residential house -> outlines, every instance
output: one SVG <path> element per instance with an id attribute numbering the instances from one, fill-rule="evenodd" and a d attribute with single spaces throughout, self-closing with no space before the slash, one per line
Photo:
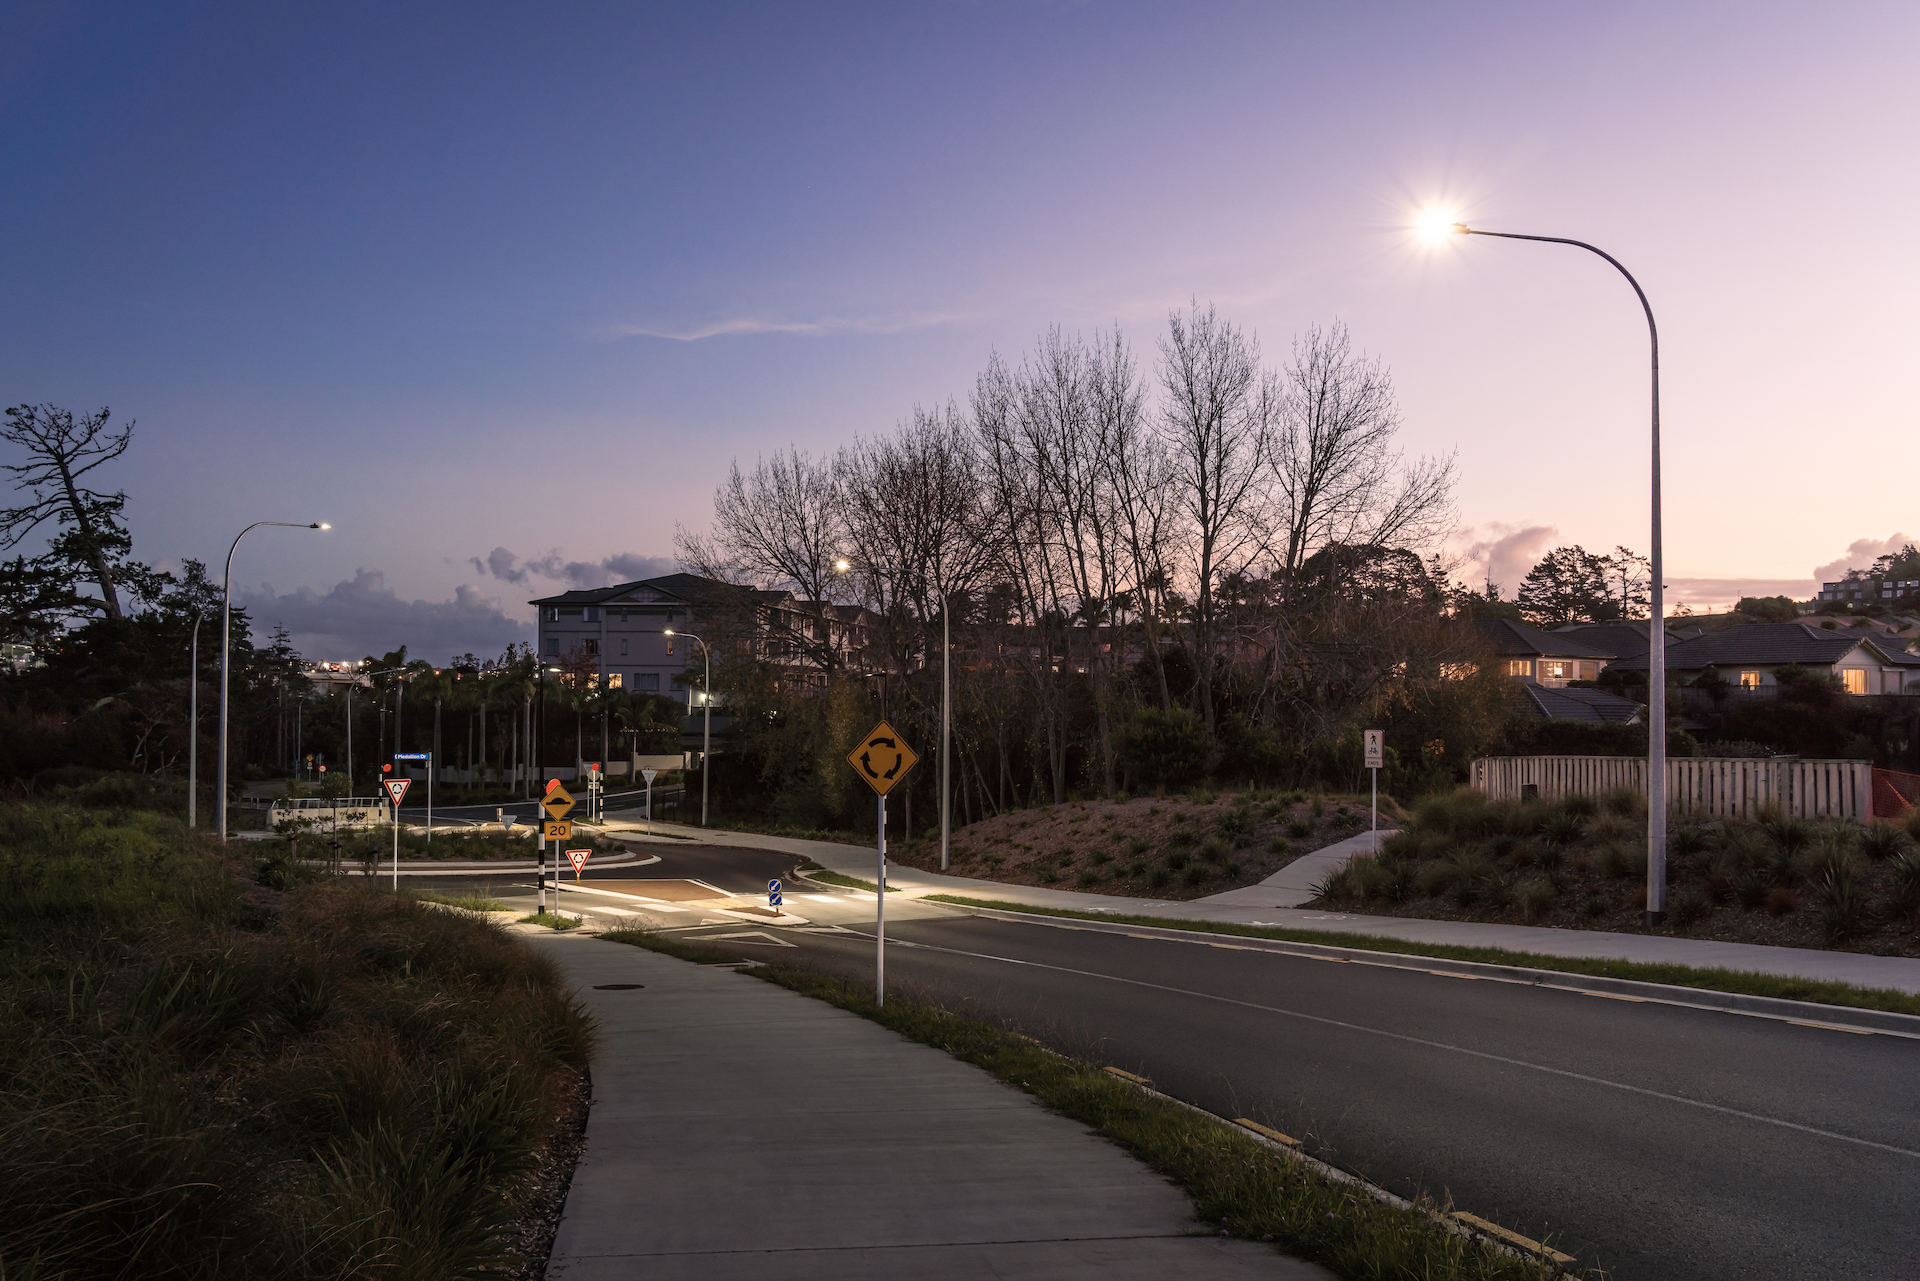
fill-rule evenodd
<path id="1" fill-rule="evenodd" d="M 1511 620 L 1480 620 L 1477 625 L 1490 643 L 1504 675 L 1523 682 L 1558 689 L 1575 680 L 1594 680 L 1616 656 L 1614 651 L 1600 648 L 1558 633 L 1551 633 Z"/>
<path id="2" fill-rule="evenodd" d="M 1858 695 L 1920 694 L 1920 658 L 1883 635 L 1870 635 L 1848 629 L 1830 630 L 1802 622 L 1739 625 L 1667 645 L 1667 670 L 1684 681 L 1696 680 L 1711 667 L 1727 683 L 1752 691 L 1776 687 L 1778 670 L 1787 667 L 1807 669 L 1836 677 L 1847 692 Z M 1617 660 L 1611 667 L 1616 672 L 1646 672 L 1649 655 L 1643 654 Z"/>
<path id="3" fill-rule="evenodd" d="M 1920 595 L 1920 579 L 1902 580 L 1861 576 L 1823 583 L 1815 599 L 1818 604 L 1843 603 L 1856 606 L 1878 603 L 1883 604 Z"/>
<path id="4" fill-rule="evenodd" d="M 1644 708 L 1639 701 L 1601 690 L 1589 688 L 1558 688 L 1529 682 L 1524 687 L 1527 710 L 1538 719 L 1630 724 L 1641 723 Z"/>
<path id="5" fill-rule="evenodd" d="M 1603 624 L 1567 624 L 1556 628 L 1552 634 L 1612 653 L 1618 659 L 1645 655 L 1649 650 L 1650 620 L 1630 620 Z M 1678 640 L 1690 639 L 1704 634 L 1704 629 L 1696 625 L 1679 624 L 1669 621 L 1666 628 L 1669 645 Z"/>

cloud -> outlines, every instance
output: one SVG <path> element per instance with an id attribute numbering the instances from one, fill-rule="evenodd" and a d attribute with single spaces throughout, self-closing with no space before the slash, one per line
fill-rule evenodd
<path id="1" fill-rule="evenodd" d="M 1814 580 L 1806 579 L 1714 578 L 1684 578 L 1668 575 L 1666 579 L 1668 608 L 1683 603 L 1694 609 L 1730 609 L 1742 597 L 1786 596 L 1797 601 L 1809 599 L 1816 589 Z"/>
<path id="2" fill-rule="evenodd" d="M 677 327 L 618 322 L 597 331 L 602 340 L 645 337 L 684 342 L 694 342 L 715 337 L 767 334 L 826 335 L 845 333 L 864 334 L 890 334 L 966 321 L 969 317 L 960 313 L 932 313 L 884 319 L 857 320 L 831 317 L 812 321 L 786 321 L 752 318 L 738 318 L 701 325 Z"/>
<path id="3" fill-rule="evenodd" d="M 562 583 L 573 589 L 589 589 L 675 573 L 678 564 L 670 558 L 626 553 L 614 554 L 597 561 L 566 560 L 557 550 L 524 561 L 504 547 L 496 547 L 484 558 L 472 557 L 467 560 L 477 572 L 508 583 L 525 584 L 536 577 Z"/>
<path id="4" fill-rule="evenodd" d="M 378 569 L 361 568 L 354 576 L 320 593 L 308 587 L 277 595 L 270 584 L 240 595 L 239 601 L 249 613 L 258 642 L 277 624 L 287 627 L 295 647 L 309 659 L 336 661 L 383 653 L 405 644 L 410 655 L 441 661 L 463 653 L 498 654 L 512 642 L 533 640 L 532 627 L 504 614 L 499 602 L 464 584 L 450 601 L 401 600 Z"/>
<path id="5" fill-rule="evenodd" d="M 1876 559 L 1883 555 L 1898 552 L 1906 545 L 1920 540 L 1897 531 L 1883 542 L 1866 537 L 1849 544 L 1846 555 L 1813 569 L 1813 581 L 1821 583 L 1841 579 L 1849 569 L 1868 569 Z"/>
<path id="6" fill-rule="evenodd" d="M 1514 598 L 1525 575 L 1559 537 L 1557 527 L 1537 525 L 1518 527 L 1495 522 L 1482 527 L 1470 527 L 1457 531 L 1448 541 L 1454 544 L 1463 563 L 1456 572 L 1456 578 L 1478 591 L 1488 582 L 1493 583 L 1508 600 Z"/>

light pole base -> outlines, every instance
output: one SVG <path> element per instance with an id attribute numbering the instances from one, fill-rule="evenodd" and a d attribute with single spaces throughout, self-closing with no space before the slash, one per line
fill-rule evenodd
<path id="1" fill-rule="evenodd" d="M 1645 923 L 1649 928 L 1661 926 L 1666 918 L 1666 913 L 1662 911 L 1646 911 L 1645 916 Z"/>

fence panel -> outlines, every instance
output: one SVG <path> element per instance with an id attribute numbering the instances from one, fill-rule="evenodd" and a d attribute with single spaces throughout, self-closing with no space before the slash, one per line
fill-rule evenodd
<path id="1" fill-rule="evenodd" d="M 1753 817 L 1770 805 L 1802 817 L 1845 817 L 1864 822 L 1874 812 L 1874 771 L 1867 761 L 1739 758 L 1678 758 L 1667 760 L 1669 811 L 1712 817 Z M 1546 800 L 1573 794 L 1595 795 L 1622 786 L 1646 795 L 1646 759 L 1639 757 L 1535 756 L 1477 759 L 1472 766 L 1472 786 L 1491 799 L 1517 799 L 1530 793 Z"/>

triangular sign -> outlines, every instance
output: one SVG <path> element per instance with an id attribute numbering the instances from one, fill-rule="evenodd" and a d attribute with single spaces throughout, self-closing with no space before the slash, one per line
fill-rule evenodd
<path id="1" fill-rule="evenodd" d="M 577 880 L 592 853 L 592 849 L 571 849 L 566 851 L 567 857 L 574 868 Z"/>
<path id="2" fill-rule="evenodd" d="M 393 805 L 398 807 L 410 787 L 411 780 L 406 778 L 384 780 L 384 785 L 390 796 Z"/>

